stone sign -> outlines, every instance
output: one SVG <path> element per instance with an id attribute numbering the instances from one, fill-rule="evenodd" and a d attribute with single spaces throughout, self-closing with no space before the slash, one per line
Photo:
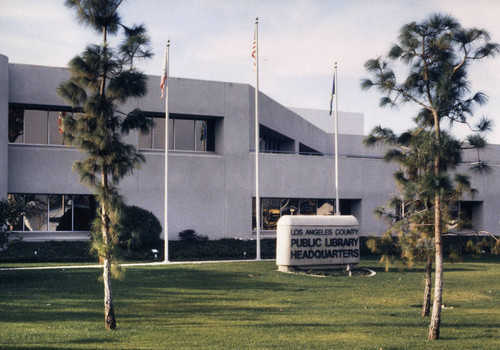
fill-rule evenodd
<path id="1" fill-rule="evenodd" d="M 280 271 L 288 271 L 298 269 L 314 269 L 343 268 L 349 265 L 357 265 L 360 259 L 359 240 L 359 225 L 357 219 L 350 215 L 301 216 L 285 215 L 280 218 L 277 225 L 277 249 L 276 262 Z"/>

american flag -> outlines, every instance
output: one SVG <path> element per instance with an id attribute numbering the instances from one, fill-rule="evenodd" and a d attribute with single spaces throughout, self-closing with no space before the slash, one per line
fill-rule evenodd
<path id="1" fill-rule="evenodd" d="M 169 57 L 169 53 L 170 39 L 167 43 L 167 45 L 165 55 L 164 66 L 161 79 L 161 86 L 160 84 L 161 92 L 161 99 L 163 99 L 165 94 L 165 90 L 167 77 L 168 73 L 168 66 L 169 62 L 168 61 Z"/>
<path id="2" fill-rule="evenodd" d="M 161 99 L 165 98 L 164 97 L 165 85 L 167 77 L 167 75 L 166 66 L 163 71 L 163 72 L 161 80 Z"/>
<path id="3" fill-rule="evenodd" d="M 257 22 L 256 22 L 254 34 L 254 38 L 252 47 L 252 51 L 253 65 L 255 71 L 257 67 Z"/>

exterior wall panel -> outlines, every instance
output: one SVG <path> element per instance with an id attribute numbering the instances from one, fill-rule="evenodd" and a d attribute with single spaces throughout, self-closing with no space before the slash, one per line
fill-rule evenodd
<path id="1" fill-rule="evenodd" d="M 252 238 L 252 199 L 255 195 L 254 152 L 254 90 L 250 85 L 175 78 L 171 78 L 169 85 L 169 106 L 172 113 L 215 118 L 215 152 L 169 152 L 169 237 L 174 240 L 181 230 L 192 229 L 211 238 L 233 237 Z M 70 76 L 66 69 L 13 64 L 9 64 L 6 56 L 0 56 L 0 129 L 5 131 L 0 137 L 0 166 L 6 170 L 0 176 L 0 198 L 9 193 L 64 194 L 83 194 L 91 192 L 78 182 L 78 177 L 71 170 L 74 160 L 84 156 L 73 148 L 49 145 L 8 144 L 8 103 L 45 106 L 68 106 L 55 92 L 58 85 Z M 310 156 L 294 154 L 260 154 L 260 197 L 265 198 L 318 198 L 333 199 L 335 193 L 334 182 L 334 137 L 320 129 L 264 94 L 260 93 L 260 125 L 287 137 L 287 151 L 298 152 L 299 143 L 321 152 L 324 156 Z M 377 207 L 383 205 L 396 190 L 393 175 L 396 166 L 382 161 L 383 149 L 379 147 L 367 149 L 362 146 L 363 135 L 345 135 L 339 135 L 339 193 L 341 199 L 351 199 L 363 235 L 380 234 L 387 229 L 386 223 L 374 219 L 373 210 Z M 128 204 L 137 205 L 153 212 L 163 224 L 164 194 L 164 152 L 160 150 L 145 150 L 146 162 L 120 183 L 121 192 Z M 486 176 L 471 176 L 472 184 L 479 192 L 476 197 L 465 196 L 463 200 L 479 202 L 472 213 L 477 219 L 477 228 L 496 233 L 500 232 L 500 162 L 498 157 L 500 146 L 494 144 L 480 156 L 493 166 L 493 173 Z M 142 99 L 132 100 L 120 109 L 126 112 L 136 108 L 149 112 L 164 113 L 164 102 L 160 98 L 160 77 L 148 77 L 148 94 Z M 138 134 L 134 131 L 125 140 L 138 145 Z M 467 152 L 464 161 L 475 161 L 475 154 Z M 468 171 L 465 164 L 456 171 Z"/>
<path id="2" fill-rule="evenodd" d="M 4 173 L 8 167 L 8 121 L 9 99 L 9 70 L 8 59 L 6 56 L 0 55 L 0 132 L 0 168 Z M 0 176 L 0 200 L 7 197 L 8 183 L 8 176 Z"/>
<path id="3" fill-rule="evenodd" d="M 225 90 L 224 119 L 223 123 L 221 155 L 224 157 L 224 172 L 223 176 L 224 182 L 224 188 L 223 192 L 225 217 L 223 230 L 224 232 L 224 237 L 239 237 L 248 239 L 251 238 L 251 216 L 252 210 L 251 189 L 254 185 L 251 182 L 251 165 L 248 161 L 248 145 L 250 135 L 248 129 L 248 123 L 250 107 L 248 96 L 250 89 L 247 85 L 233 84 L 227 84 Z"/>
<path id="4" fill-rule="evenodd" d="M 19 145 L 11 145 L 9 147 L 8 188 L 9 192 L 14 193 L 55 194 L 83 194 L 90 193 L 89 189 L 78 182 L 78 175 L 72 171 L 72 165 L 74 161 L 82 156 L 77 150 L 70 148 L 55 146 Z"/>

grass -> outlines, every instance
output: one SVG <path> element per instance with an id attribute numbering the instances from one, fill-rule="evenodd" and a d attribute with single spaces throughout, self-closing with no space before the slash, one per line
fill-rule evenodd
<path id="1" fill-rule="evenodd" d="M 378 274 L 373 277 L 350 277 L 338 276 L 317 277 L 279 273 L 273 262 L 247 262 L 192 265 L 128 267 L 125 280 L 113 282 L 118 329 L 112 332 L 104 330 L 102 285 L 98 280 L 101 271 L 97 269 L 17 271 L 0 271 L 0 349 L 329 349 L 500 349 L 500 256 L 484 256 L 461 263 L 447 264 L 445 270 L 441 339 L 431 342 L 426 340 L 428 319 L 420 317 L 420 304 L 423 292 L 423 269 L 385 272 L 375 259 L 363 259 L 361 266 L 375 269 Z"/>

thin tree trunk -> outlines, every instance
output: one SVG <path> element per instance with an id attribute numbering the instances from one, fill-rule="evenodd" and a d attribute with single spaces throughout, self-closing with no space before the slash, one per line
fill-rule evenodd
<path id="1" fill-rule="evenodd" d="M 441 206 L 440 188 L 435 189 L 435 224 L 434 222 L 435 230 L 435 286 L 433 306 L 431 320 L 429 327 L 428 339 L 431 340 L 439 339 L 441 318 L 442 298 L 443 274 L 443 256 L 442 233 Z M 440 126 L 437 111 L 434 111 L 434 117 L 436 137 L 438 143 L 437 147 L 441 147 Z M 439 179 L 441 174 L 440 165 L 440 155 L 438 154 L 435 159 L 434 164 L 434 174 L 437 180 Z"/>
<path id="2" fill-rule="evenodd" d="M 105 253 L 103 271 L 104 294 L 105 328 L 111 330 L 116 328 L 116 322 L 114 312 L 112 289 L 111 274 L 111 263 L 109 253 Z M 104 203 L 101 204 L 102 218 L 102 229 L 103 241 L 106 246 L 110 246 L 109 223 L 109 217 L 107 213 L 106 207 Z M 107 176 L 104 172 L 102 175 L 102 184 L 103 188 L 108 188 L 108 181 Z"/>
<path id="3" fill-rule="evenodd" d="M 104 288 L 104 297 L 105 319 L 105 329 L 112 330 L 116 328 L 116 321 L 114 312 L 113 299 L 111 280 L 111 263 L 109 259 L 105 259 L 104 262 L 103 274 Z"/>
<path id="4" fill-rule="evenodd" d="M 435 287 L 433 307 L 430 326 L 429 327 L 429 332 L 428 339 L 432 340 L 439 339 L 440 331 L 442 300 L 443 271 L 443 254 L 442 250 L 441 233 L 436 234 L 436 257 L 435 280 Z"/>
<path id="5" fill-rule="evenodd" d="M 111 274 L 111 262 L 109 253 L 106 253 L 104 259 L 103 274 L 104 292 L 105 324 L 105 328 L 111 330 L 116 329 L 116 322 L 114 312 L 112 289 Z M 103 241 L 106 246 L 110 245 L 110 236 L 109 227 L 110 229 L 109 217 L 107 213 L 107 209 L 104 203 L 101 204 L 102 218 L 102 229 Z M 108 181 L 107 176 L 104 172 L 102 175 L 102 184 L 103 188 L 108 188 Z"/>
<path id="6" fill-rule="evenodd" d="M 432 273 L 432 256 L 427 257 L 426 270 L 426 278 L 425 282 L 424 299 L 422 310 L 422 317 L 424 317 L 429 316 L 431 301 L 431 291 L 432 279 L 431 281 Z"/>
<path id="7" fill-rule="evenodd" d="M 106 254 L 104 258 L 103 271 L 104 297 L 105 329 L 112 330 L 116 328 L 116 321 L 114 311 L 112 288 L 111 269 L 111 257 L 108 249 L 106 249 Z M 110 236 L 110 221 L 106 206 L 103 202 L 101 205 L 102 217 L 102 230 L 103 242 L 107 248 L 111 245 Z M 103 100 L 105 98 L 106 76 L 106 71 L 102 71 L 102 78 L 100 86 L 100 95 Z M 105 169 L 102 169 L 101 183 L 104 190 L 106 191 L 109 187 L 107 174 L 106 174 Z M 107 28 L 103 26 L 103 49 L 106 48 L 107 42 Z"/>

